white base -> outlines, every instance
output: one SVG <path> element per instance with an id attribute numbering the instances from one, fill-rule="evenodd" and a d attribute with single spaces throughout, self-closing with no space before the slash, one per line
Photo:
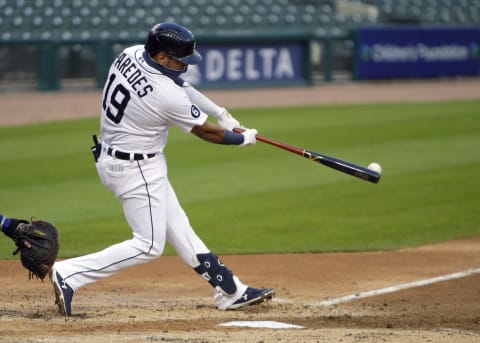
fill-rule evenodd
<path id="1" fill-rule="evenodd" d="M 288 328 L 301 329 L 305 327 L 301 326 L 285 323 L 273 321 L 230 321 L 232 322 L 228 322 L 220 324 L 217 326 L 238 327 L 245 327 L 260 328 L 283 329 L 290 329 Z"/>

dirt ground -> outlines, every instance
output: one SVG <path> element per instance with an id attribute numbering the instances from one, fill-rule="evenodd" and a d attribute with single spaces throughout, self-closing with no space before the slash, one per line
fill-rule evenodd
<path id="1" fill-rule="evenodd" d="M 211 342 L 480 342 L 480 272 L 471 276 L 329 306 L 322 306 L 320 301 L 430 278 L 480 267 L 480 237 L 421 247 L 389 252 L 267 255 L 249 256 L 226 256 L 222 259 L 245 281 L 256 286 L 275 287 L 278 296 L 270 302 L 237 311 L 220 311 L 215 308 L 211 288 L 176 257 L 163 257 L 151 263 L 125 271 L 111 278 L 81 289 L 74 296 L 72 317 L 65 319 L 57 314 L 50 282 L 29 281 L 18 261 L 0 261 L 0 303 L 0 324 L 1 342 Z M 300 329 L 235 328 L 217 326 L 229 321 L 276 321 L 304 326 Z"/>
<path id="2" fill-rule="evenodd" d="M 414 248 L 388 252 L 223 256 L 223 260 L 247 283 L 259 287 L 275 287 L 278 296 L 270 302 L 238 311 L 220 311 L 215 308 L 211 288 L 176 257 L 162 257 L 156 261 L 123 272 L 111 278 L 83 288 L 75 294 L 72 306 L 73 316 L 66 319 L 57 314 L 50 282 L 29 281 L 27 274 L 18 260 L 0 262 L 0 342 L 270 342 L 480 342 L 480 237 L 465 239 Z M 216 91 L 207 92 L 214 100 L 230 108 L 251 106 L 384 101 L 398 102 L 449 99 L 480 99 L 480 79 L 469 80 L 325 85 L 307 89 Z M 0 95 L 0 125 L 16 125 L 41 121 L 65 119 L 96 113 L 101 95 L 98 91 L 76 94 L 63 93 L 16 93 Z M 303 326 L 295 329 L 241 328 L 218 326 L 229 321 L 275 321 Z M 466 276 L 448 279 L 427 285 L 403 289 L 400 285 L 469 270 Z M 362 298 L 363 293 L 393 286 L 400 286 L 391 291 Z M 332 306 L 322 301 L 350 295 L 352 299 Z"/>
<path id="3" fill-rule="evenodd" d="M 230 109 L 234 115 L 234 108 L 249 107 L 261 107 L 301 105 L 334 104 L 342 103 L 401 102 L 433 101 L 463 99 L 480 99 L 480 79 L 475 77 L 470 79 L 456 79 L 433 81 L 371 82 L 326 84 L 310 88 L 247 89 L 239 90 L 210 90 L 204 92 L 215 102 Z M 42 121 L 62 120 L 86 116 L 98 116 L 100 112 L 101 96 L 101 91 L 69 92 L 7 93 L 0 93 L 0 125 L 17 125 Z"/>

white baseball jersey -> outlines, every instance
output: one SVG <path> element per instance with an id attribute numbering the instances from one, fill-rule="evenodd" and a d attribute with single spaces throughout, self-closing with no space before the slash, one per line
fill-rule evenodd
<path id="1" fill-rule="evenodd" d="M 103 96 L 101 123 L 101 131 L 102 141 L 109 146 L 121 151 L 139 153 L 149 153 L 162 152 L 167 141 L 168 129 L 173 125 L 180 127 L 183 131 L 188 132 L 196 125 L 202 125 L 208 117 L 197 106 L 193 104 L 183 88 L 175 85 L 172 79 L 162 74 L 155 66 L 151 60 L 147 61 L 144 57 L 145 50 L 141 44 L 125 49 L 112 63 Z"/>

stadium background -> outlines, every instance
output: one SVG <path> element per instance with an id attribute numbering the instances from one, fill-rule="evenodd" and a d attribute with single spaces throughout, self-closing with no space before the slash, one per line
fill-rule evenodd
<path id="1" fill-rule="evenodd" d="M 325 309 L 310 306 L 319 294 L 342 295 L 359 284 L 369 289 L 387 286 L 392 282 L 434 276 L 478 264 L 478 238 L 398 251 L 383 255 L 377 253 L 355 254 L 325 254 L 320 258 L 309 256 L 308 271 L 321 271 L 320 276 L 299 269 L 290 261 L 299 259 L 298 255 L 247 257 L 227 256 L 227 262 L 248 279 L 267 284 L 273 280 L 283 296 L 291 299 L 292 304 L 281 302 L 240 313 L 218 313 L 210 308 L 210 292 L 173 257 L 166 257 L 153 264 L 154 271 L 143 267 L 84 290 L 76 302 L 80 315 L 67 322 L 55 315 L 53 308 L 45 314 L 45 299 L 51 297 L 49 285 L 19 284 L 24 276 L 16 261 L 2 261 L 0 269 L 6 271 L 2 277 L 0 341 L 163 341 L 221 342 L 226 341 L 284 341 L 336 341 L 355 342 L 388 341 L 402 342 L 421 341 L 477 341 L 480 322 L 476 312 L 478 301 L 478 276 L 392 296 Z M 66 118 L 48 116 L 52 101 L 63 101 L 72 117 L 81 116 L 85 99 L 97 101 L 107 60 L 127 44 L 143 41 L 146 30 L 160 17 L 187 25 L 206 43 L 213 38 L 225 41 L 225 35 L 255 37 L 260 30 L 262 38 L 287 36 L 311 38 L 312 87 L 264 90 L 273 98 L 284 100 L 287 91 L 296 101 L 307 103 L 317 96 L 328 102 L 343 101 L 364 102 L 373 91 L 378 96 L 370 101 L 418 101 L 423 99 L 478 98 L 479 77 L 418 80 L 369 84 L 353 82 L 353 30 L 364 24 L 479 26 L 480 1 L 416 0 L 388 1 L 292 1 L 282 0 L 248 1 L 234 0 L 124 1 L 0 0 L 1 25 L 0 78 L 3 125 Z M 305 325 L 308 330 L 293 332 L 213 329 L 216 324 L 228 320 L 271 320 L 288 321 L 297 316 L 296 324 Z M 216 99 L 228 99 L 227 103 L 240 106 L 257 93 L 256 101 L 261 101 L 261 91 L 242 89 L 240 101 L 232 92 L 210 91 Z M 163 296 L 162 305 L 153 314 L 148 310 L 152 289 Z M 26 121 L 11 114 L 25 109 Z M 41 112 L 32 113 L 36 103 L 41 104 Z M 64 91 L 31 93 L 38 89 Z M 440 312 L 444 301 L 450 314 Z M 145 284 L 131 286 L 131 278 Z M 452 313 L 456 313 L 457 321 L 452 325 Z M 171 289 L 173 279 L 179 288 Z M 200 302 L 191 296 L 202 295 Z M 247 267 L 256 264 L 255 272 Z M 415 273 L 408 265 L 417 266 Z M 100 46 L 96 39 L 103 36 Z"/>
<path id="2" fill-rule="evenodd" d="M 0 7 L 0 83 L 3 91 L 9 91 L 18 86 L 49 90 L 72 87 L 95 88 L 103 85 L 109 62 L 125 46 L 134 43 L 143 43 L 148 29 L 159 21 L 175 21 L 188 27 L 196 34 L 200 46 L 206 43 L 217 42 L 221 44 L 237 40 L 265 44 L 276 40 L 303 41 L 308 43 L 307 70 L 307 80 L 314 84 L 325 81 L 352 79 L 354 65 L 355 33 L 358 27 L 392 25 L 398 27 L 409 25 L 425 27 L 439 26 L 458 27 L 478 27 L 480 20 L 480 2 L 476 0 L 376 0 L 258 0 L 181 0 L 177 1 L 169 0 L 105 0 L 0 0 Z M 253 81 L 249 86 L 256 86 Z"/>

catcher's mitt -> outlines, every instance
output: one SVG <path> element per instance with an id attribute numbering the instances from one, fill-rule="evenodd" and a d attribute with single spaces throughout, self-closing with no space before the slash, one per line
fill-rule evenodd
<path id="1" fill-rule="evenodd" d="M 20 253 L 22 265 L 29 270 L 29 278 L 37 277 L 43 280 L 54 263 L 58 254 L 59 246 L 59 237 L 57 229 L 51 224 L 47 222 L 32 220 L 31 224 L 24 221 L 20 222 L 11 236 L 17 246 L 17 250 L 13 254 Z"/>

